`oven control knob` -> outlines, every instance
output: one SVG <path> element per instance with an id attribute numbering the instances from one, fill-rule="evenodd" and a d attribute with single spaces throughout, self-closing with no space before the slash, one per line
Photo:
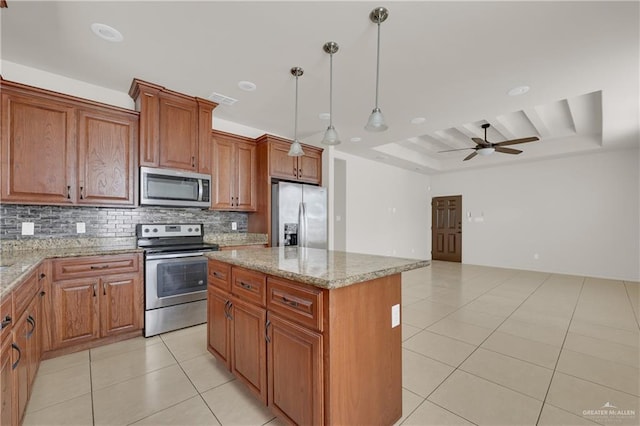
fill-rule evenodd
<path id="1" fill-rule="evenodd" d="M 153 228 L 153 232 L 156 233 L 158 232 L 158 228 Z"/>
<path id="2" fill-rule="evenodd" d="M 149 228 L 145 228 L 144 231 L 144 233 L 149 233 L 150 232 Z"/>
<path id="3" fill-rule="evenodd" d="M 199 228 L 196 227 L 194 230 L 195 232 L 199 232 Z"/>
<path id="4" fill-rule="evenodd" d="M 192 228 L 188 228 L 188 231 L 189 233 L 192 232 Z"/>

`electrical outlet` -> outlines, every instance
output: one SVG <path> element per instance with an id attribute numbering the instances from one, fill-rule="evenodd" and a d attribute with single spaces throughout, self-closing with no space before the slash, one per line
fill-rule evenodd
<path id="1" fill-rule="evenodd" d="M 76 229 L 77 233 L 85 233 L 86 231 L 86 226 L 84 222 L 78 222 L 80 223 L 76 223 Z"/>
<path id="2" fill-rule="evenodd" d="M 237 222 L 232 222 L 231 225 L 232 230 L 235 230 L 233 231 L 237 230 Z"/>
<path id="3" fill-rule="evenodd" d="M 32 222 L 23 222 L 22 225 L 22 235 L 34 235 L 34 223 Z"/>

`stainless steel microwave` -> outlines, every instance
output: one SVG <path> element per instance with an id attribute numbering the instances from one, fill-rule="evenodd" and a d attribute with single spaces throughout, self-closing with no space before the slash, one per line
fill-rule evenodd
<path id="1" fill-rule="evenodd" d="M 149 167 L 140 167 L 140 205 L 145 206 L 161 206 L 184 207 L 210 208 L 211 204 L 210 191 L 211 193 L 211 176 L 203 174 L 179 170 L 151 168 Z"/>

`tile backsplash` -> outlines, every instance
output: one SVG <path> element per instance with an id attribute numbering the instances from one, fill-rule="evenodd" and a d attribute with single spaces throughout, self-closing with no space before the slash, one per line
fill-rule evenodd
<path id="1" fill-rule="evenodd" d="M 135 237 L 135 226 L 139 223 L 181 223 L 191 222 L 204 224 L 205 234 L 239 232 L 247 232 L 248 213 L 224 212 L 195 209 L 140 207 L 134 209 L 89 207 L 10 205 L 4 204 L 0 209 L 2 214 L 0 218 L 0 239 L 10 240 L 59 237 L 64 238 L 87 237 Z M 22 222 L 34 222 L 34 235 L 21 235 Z M 76 223 L 85 223 L 86 231 L 83 235 L 76 232 Z M 237 230 L 232 232 L 232 222 L 237 222 Z"/>

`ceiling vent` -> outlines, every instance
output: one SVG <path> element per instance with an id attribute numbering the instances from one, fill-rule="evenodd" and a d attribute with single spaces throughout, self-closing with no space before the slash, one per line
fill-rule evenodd
<path id="1" fill-rule="evenodd" d="M 214 92 L 207 98 L 210 100 L 220 105 L 220 104 L 230 106 L 236 103 L 239 100 Z"/>

